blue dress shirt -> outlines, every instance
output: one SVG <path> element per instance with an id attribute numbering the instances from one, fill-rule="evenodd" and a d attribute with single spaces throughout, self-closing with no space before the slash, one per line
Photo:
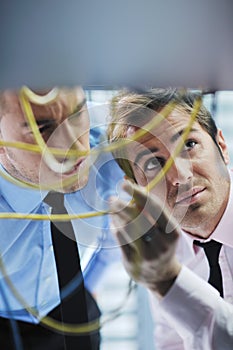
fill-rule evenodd
<path id="1" fill-rule="evenodd" d="M 0 275 L 0 316 L 36 323 L 60 303 L 57 275 L 49 221 L 40 221 L 21 219 L 0 219 L 0 254 L 7 274 L 16 290 L 24 300 L 28 306 L 34 308 L 38 315 L 38 319 L 28 312 L 9 287 L 3 274 L 1 265 Z M 112 262 L 119 257 L 119 250 L 109 230 L 109 219 L 108 214 L 87 219 L 80 219 L 72 221 L 78 243 L 78 247 L 81 258 L 81 263 L 86 287 L 92 292 L 99 282 L 104 269 Z M 75 214 L 87 212 L 104 210 L 108 208 L 107 201 L 109 196 L 116 195 L 116 190 L 123 177 L 123 173 L 109 154 L 103 153 L 96 161 L 91 168 L 88 184 L 81 190 L 65 195 L 65 205 L 69 213 Z M 0 176 L 0 212 L 47 214 L 51 208 L 42 201 L 47 192 L 26 188 L 9 181 L 13 178 L 0 166 L 0 175 L 5 173 L 5 177 Z M 90 138 L 92 148 L 96 145 L 101 134 L 98 129 L 92 129 Z"/>

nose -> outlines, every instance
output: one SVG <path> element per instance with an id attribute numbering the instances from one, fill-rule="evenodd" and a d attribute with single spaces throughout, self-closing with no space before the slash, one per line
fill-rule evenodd
<path id="1" fill-rule="evenodd" d="M 51 147 L 62 149 L 66 151 L 67 150 L 73 149 L 81 152 L 86 150 L 86 145 L 83 144 L 82 140 L 81 129 L 80 131 L 74 130 L 67 120 L 64 120 L 61 125 L 59 125 L 50 137 L 48 141 L 48 146 Z M 64 160 L 65 155 L 62 159 Z"/>
<path id="2" fill-rule="evenodd" d="M 70 171 L 76 163 L 79 158 L 86 155 L 89 150 L 89 138 L 84 135 L 89 132 L 85 130 L 85 134 L 83 134 L 81 130 L 78 131 L 73 129 L 69 122 L 65 120 L 56 129 L 52 134 L 47 142 L 47 146 L 52 148 L 56 148 L 64 151 L 64 155 L 56 155 L 52 156 L 47 153 L 45 153 L 44 157 L 45 161 L 52 170 L 59 173 L 64 172 Z M 71 156 L 66 154 L 70 149 L 77 151 L 77 154 Z"/>
<path id="3" fill-rule="evenodd" d="M 169 182 L 174 186 L 178 186 L 187 184 L 192 179 L 193 175 L 192 164 L 190 160 L 186 158 L 176 157 L 176 158 L 173 164 L 169 170 L 166 177 Z"/>

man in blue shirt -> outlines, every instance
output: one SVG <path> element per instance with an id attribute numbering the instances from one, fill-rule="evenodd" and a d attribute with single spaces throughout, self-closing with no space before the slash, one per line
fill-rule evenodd
<path id="1" fill-rule="evenodd" d="M 93 162 L 92 157 L 87 157 L 90 147 L 98 144 L 101 133 L 98 128 L 91 130 L 84 92 L 81 87 L 70 89 L 59 89 L 49 103 L 37 103 L 32 99 L 30 104 L 37 126 L 44 141 L 49 147 L 63 150 L 64 153 L 53 157 L 19 148 L 8 147 L 4 144 L 0 149 L 0 207 L 2 213 L 11 213 L 48 214 L 51 209 L 43 200 L 50 189 L 65 193 L 65 206 L 69 214 L 106 210 L 108 197 L 112 195 L 116 184 L 122 177 L 121 171 L 109 155 L 104 154 Z M 40 325 L 40 320 L 60 305 L 60 298 L 54 250 L 51 235 L 51 226 L 49 221 L 23 219 L 13 220 L 1 219 L 1 227 L 0 252 L 1 256 L 0 289 L 0 341 L 4 349 L 17 349 L 17 341 L 23 345 L 20 349 L 65 349 L 61 336 L 54 330 L 48 330 Z M 73 220 L 72 222 L 79 252 L 85 285 L 89 295 L 91 319 L 97 319 L 100 313 L 91 295 L 105 268 L 117 253 L 112 238 L 108 232 L 108 217 L 104 215 L 85 219 Z M 25 113 L 18 91 L 9 91 L 2 92 L 0 99 L 0 136 L 3 141 L 19 142 L 35 144 L 35 137 Z M 96 331 L 92 347 L 82 347 L 82 349 L 99 349 L 99 335 Z M 81 156 L 69 157 L 64 154 L 70 149 L 80 152 Z M 9 318 L 14 331 L 15 346 L 9 342 L 13 337 L 8 323 Z M 16 290 L 15 292 L 5 277 L 3 268 Z M 20 297 L 24 300 L 27 307 L 33 308 L 35 313 L 28 312 Z M 48 96 L 48 92 L 42 92 L 39 97 Z M 28 326 L 32 327 L 25 331 Z M 66 347 L 72 349 L 77 347 Z"/>

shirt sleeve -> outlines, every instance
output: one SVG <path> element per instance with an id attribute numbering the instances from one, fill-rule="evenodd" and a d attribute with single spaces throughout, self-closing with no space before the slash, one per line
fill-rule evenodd
<path id="1" fill-rule="evenodd" d="M 180 349 L 190 350 L 191 349 L 206 350 L 221 349 L 228 350 L 232 349 L 233 339 L 233 306 L 222 299 L 217 290 L 207 283 L 186 267 L 182 267 L 182 269 L 174 284 L 165 297 L 160 301 L 160 309 L 161 313 L 172 329 L 176 331 L 183 341 L 183 345 Z M 167 342 L 167 347 L 164 343 L 163 349 L 174 349 Z"/>
<path id="2" fill-rule="evenodd" d="M 86 248 L 85 255 L 86 264 L 83 265 L 84 269 L 83 273 L 86 287 L 91 293 L 96 293 L 104 278 L 106 273 L 113 263 L 121 261 L 121 256 L 119 247 L 117 242 L 114 237 L 110 231 L 110 220 L 109 215 L 105 215 L 102 222 L 103 228 L 102 226 L 103 235 L 99 238 L 98 247 L 93 249 L 93 247 Z"/>

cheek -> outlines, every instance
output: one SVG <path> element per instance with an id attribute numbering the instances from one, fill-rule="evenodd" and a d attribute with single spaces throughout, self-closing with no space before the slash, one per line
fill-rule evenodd
<path id="1" fill-rule="evenodd" d="M 194 175 L 195 177 L 195 174 L 208 178 L 210 178 L 221 175 L 221 174 L 226 172 L 226 165 L 223 160 L 219 152 L 216 149 L 216 152 L 212 152 L 204 153 L 202 154 L 204 155 L 197 160 L 192 162 L 192 166 Z"/>
<path id="2" fill-rule="evenodd" d="M 151 187 L 151 193 L 155 194 L 163 203 L 167 202 L 167 198 L 168 188 L 167 183 L 165 179 L 163 179 L 157 183 L 152 189 Z"/>
<path id="3" fill-rule="evenodd" d="M 89 151 L 90 147 L 89 132 L 85 132 L 87 133 L 82 134 L 78 139 L 79 142 L 84 146 L 87 151 L 88 149 Z"/>
<path id="4" fill-rule="evenodd" d="M 146 177 L 144 172 L 139 166 L 131 165 L 134 175 L 138 185 L 139 185 L 144 187 L 148 185 L 148 179 Z"/>
<path id="5" fill-rule="evenodd" d="M 151 192 L 161 199 L 164 202 L 166 202 L 167 194 L 168 190 L 167 189 L 167 184 L 165 179 L 161 179 L 152 189 L 151 187 Z M 144 187 L 150 184 L 151 180 L 146 177 L 144 172 L 138 167 L 134 167 L 133 169 L 135 177 L 136 180 L 139 185 Z"/>
<path id="6" fill-rule="evenodd" d="M 24 138 L 22 134 L 21 136 L 21 127 L 19 124 L 18 120 L 13 118 L 10 115 L 8 119 L 7 117 L 9 116 L 6 116 L 2 118 L 1 123 L 1 136 L 3 140 L 8 141 L 24 141 Z"/>
<path id="7" fill-rule="evenodd" d="M 25 164 L 25 168 L 39 168 L 41 161 L 41 156 L 35 153 L 14 149 L 7 149 L 6 153 L 9 160 L 19 164 Z"/>
<path id="8" fill-rule="evenodd" d="M 72 123 L 70 124 L 73 129 L 74 133 L 78 139 L 85 138 L 89 138 L 90 130 L 90 124 L 88 116 L 86 113 L 82 113 L 82 114 L 74 124 L 72 126 Z"/>

